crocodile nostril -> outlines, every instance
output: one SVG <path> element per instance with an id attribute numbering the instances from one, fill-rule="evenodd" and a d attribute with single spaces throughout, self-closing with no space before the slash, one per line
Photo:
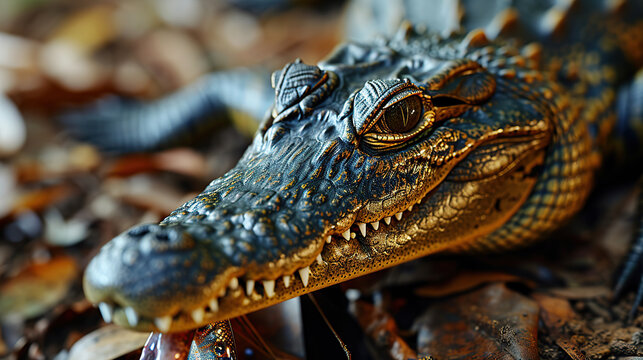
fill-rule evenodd
<path id="1" fill-rule="evenodd" d="M 168 233 L 166 232 L 160 232 L 155 234 L 156 239 L 163 242 L 168 242 L 170 239 L 170 237 Z"/>
<path id="2" fill-rule="evenodd" d="M 182 227 L 174 228 L 176 227 L 159 226 L 153 233 L 154 238 L 159 242 L 170 243 L 177 243 L 183 238 L 186 233 L 186 229 Z"/>
<path id="3" fill-rule="evenodd" d="M 132 237 L 141 237 L 146 234 L 149 233 L 150 229 L 151 228 L 147 225 L 141 225 L 143 226 L 139 226 L 132 229 L 128 232 L 128 235 Z"/>

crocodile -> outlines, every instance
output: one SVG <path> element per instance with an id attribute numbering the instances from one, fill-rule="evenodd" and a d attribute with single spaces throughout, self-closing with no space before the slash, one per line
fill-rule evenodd
<path id="1" fill-rule="evenodd" d="M 597 13 L 592 2 L 560 2 L 542 11 L 537 19 L 526 16 L 539 2 L 521 2 L 530 6 L 507 7 L 494 16 L 493 28 L 437 33 L 428 26 L 405 24 L 395 36 L 367 43 L 347 42 L 315 66 L 296 60 L 271 75 L 274 101 L 245 154 L 234 168 L 209 184 L 203 192 L 177 209 L 160 223 L 139 225 L 110 240 L 90 262 L 84 275 L 84 291 L 89 300 L 98 305 L 106 320 L 140 330 L 170 332 L 187 330 L 254 311 L 321 288 L 431 254 L 500 251 L 530 244 L 562 225 L 584 205 L 614 128 L 633 128 L 638 99 L 621 104 L 627 116 L 618 116 L 619 86 L 626 86 L 626 94 L 641 92 L 626 84 L 643 62 L 640 6 L 632 2 L 606 2 Z M 187 91 L 199 112 L 207 112 L 220 105 L 206 96 L 212 89 L 205 82 Z M 562 3 L 580 15 L 568 17 Z M 175 132 L 181 122 L 172 123 L 167 133 Z M 532 19 L 521 25 L 519 18 Z"/>

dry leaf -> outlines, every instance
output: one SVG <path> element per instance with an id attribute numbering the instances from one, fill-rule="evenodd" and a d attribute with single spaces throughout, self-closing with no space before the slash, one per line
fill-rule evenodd
<path id="1" fill-rule="evenodd" d="M 365 333 L 380 347 L 387 350 L 388 355 L 393 359 L 400 360 L 417 358 L 417 354 L 400 336 L 395 321 L 390 315 L 370 304 L 363 301 L 358 301 L 354 303 L 354 314 Z"/>
<path id="2" fill-rule="evenodd" d="M 555 340 L 556 344 L 562 348 L 573 360 L 583 360 L 587 358 L 581 351 L 577 343 L 569 336 L 565 332 L 564 328 L 570 321 L 575 320 L 577 316 L 567 300 L 548 296 L 543 294 L 533 294 L 532 297 L 537 301 L 540 308 L 540 313 L 542 321 L 549 330 L 551 335 Z"/>
<path id="3" fill-rule="evenodd" d="M 431 284 L 419 287 L 415 291 L 415 295 L 426 297 L 441 297 L 465 291 L 486 283 L 497 282 L 520 282 L 533 286 L 533 282 L 517 276 L 509 274 L 496 272 L 464 272 L 466 273 L 461 273 L 443 283 Z"/>
<path id="4" fill-rule="evenodd" d="M 158 214 L 166 215 L 181 205 L 184 201 L 185 194 L 180 193 L 174 188 L 152 177 L 143 175 L 139 175 L 125 179 L 110 179 L 104 182 L 104 188 L 107 194 L 112 197 L 132 205 L 143 209 L 152 211 Z"/>
<path id="5" fill-rule="evenodd" d="M 25 211 L 39 212 L 56 202 L 68 196 L 72 193 L 70 186 L 63 184 L 59 184 L 40 189 L 27 192 L 19 196 L 15 201 L 12 209 L 11 214 L 15 216 Z"/>
<path id="6" fill-rule="evenodd" d="M 0 286 L 0 319 L 10 315 L 18 315 L 25 319 L 40 315 L 61 301 L 66 295 L 72 283 L 80 273 L 75 262 L 70 256 L 58 256 L 45 263 L 39 263 L 30 265 L 15 276 L 10 278 Z"/>
<path id="7" fill-rule="evenodd" d="M 128 353 L 132 351 L 141 348 L 144 344 L 150 333 L 138 332 L 129 330 L 113 325 L 108 325 L 92 332 L 86 335 L 74 344 L 70 350 L 68 360 L 84 360 L 88 359 L 95 360 L 109 360 Z"/>
<path id="8" fill-rule="evenodd" d="M 551 293 L 554 296 L 572 300 L 589 299 L 603 297 L 609 297 L 612 293 L 611 289 L 606 286 L 588 286 L 584 287 L 577 287 L 555 288 L 548 289 L 547 292 Z"/>
<path id="9" fill-rule="evenodd" d="M 418 355 L 431 355 L 438 359 L 539 359 L 537 344 L 538 307 L 534 301 L 508 289 L 503 284 L 491 284 L 482 289 L 434 305 L 417 321 L 415 327 L 419 330 L 418 339 Z"/>
<path id="10" fill-rule="evenodd" d="M 107 175 L 121 177 L 130 176 L 135 174 L 149 172 L 166 171 L 197 178 L 203 178 L 206 174 L 207 167 L 204 157 L 196 151 L 186 148 L 178 148 L 151 154 L 138 154 L 126 156 L 119 159 L 107 169 Z"/>

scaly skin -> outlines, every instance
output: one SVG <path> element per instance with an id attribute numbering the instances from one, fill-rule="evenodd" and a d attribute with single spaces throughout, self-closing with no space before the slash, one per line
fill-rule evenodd
<path id="1" fill-rule="evenodd" d="M 276 95 L 272 115 L 265 120 L 239 164 L 222 177 L 213 181 L 199 196 L 180 207 L 158 225 L 141 225 L 115 238 L 89 263 L 84 280 L 86 296 L 119 324 L 142 330 L 181 331 L 246 313 L 340 282 L 436 252 L 488 251 L 528 244 L 563 223 L 581 207 L 591 186 L 601 144 L 615 120 L 612 107 L 621 69 L 616 43 L 605 43 L 597 60 L 561 46 L 546 50 L 534 44 L 518 48 L 500 40 L 489 41 L 481 30 L 444 37 L 406 27 L 392 40 L 366 45 L 346 44 L 316 67 L 293 62 L 272 77 Z"/>

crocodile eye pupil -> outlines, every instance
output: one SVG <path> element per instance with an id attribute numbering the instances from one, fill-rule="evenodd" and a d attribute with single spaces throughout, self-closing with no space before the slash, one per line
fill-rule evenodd
<path id="1" fill-rule="evenodd" d="M 383 122 L 388 130 L 393 133 L 404 133 L 414 128 L 417 124 L 420 118 L 422 111 L 422 104 L 420 98 L 417 96 L 410 96 L 403 100 L 398 102 L 387 108 L 383 116 Z"/>

